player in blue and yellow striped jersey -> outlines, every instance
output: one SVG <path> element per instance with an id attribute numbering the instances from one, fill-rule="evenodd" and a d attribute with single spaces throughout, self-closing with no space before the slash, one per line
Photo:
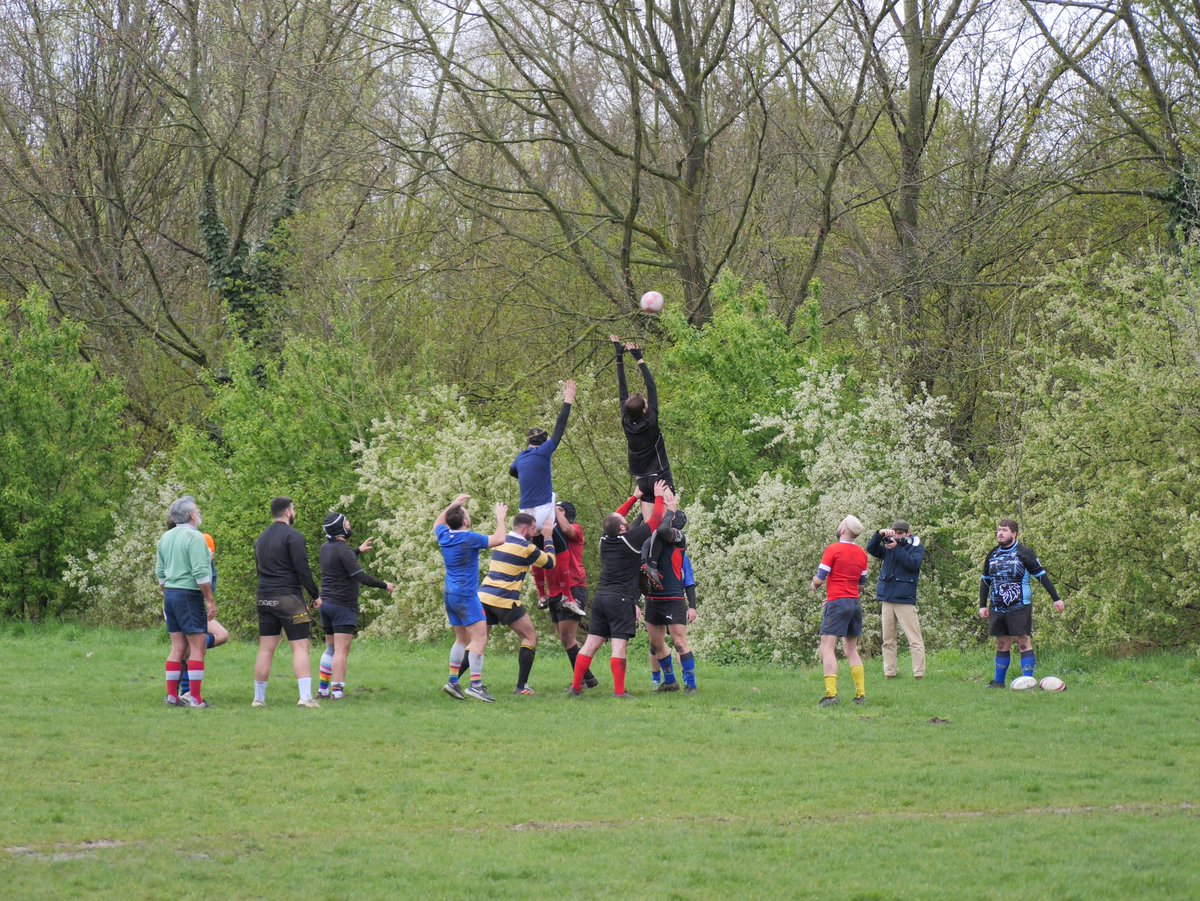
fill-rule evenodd
<path id="1" fill-rule="evenodd" d="M 519 672 L 514 694 L 533 695 L 535 691 L 527 685 L 537 646 L 537 632 L 520 598 L 525 577 L 531 568 L 552 569 L 556 563 L 551 538 L 554 522 L 553 518 L 546 520 L 540 531 L 545 549 L 539 549 L 531 540 L 538 532 L 535 518 L 527 513 L 519 513 L 513 520 L 513 525 L 504 542 L 492 551 L 487 575 L 480 586 L 479 595 L 489 627 L 498 624 L 507 626 L 520 637 Z"/>

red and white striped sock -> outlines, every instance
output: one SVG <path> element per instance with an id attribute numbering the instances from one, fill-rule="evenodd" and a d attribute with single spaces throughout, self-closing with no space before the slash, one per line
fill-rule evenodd
<path id="1" fill-rule="evenodd" d="M 191 683 L 190 694 L 194 701 L 198 703 L 202 702 L 201 688 L 204 675 L 204 667 L 202 663 L 196 664 L 189 661 L 188 666 L 188 675 Z"/>
<path id="2" fill-rule="evenodd" d="M 171 661 L 167 660 L 165 666 L 165 673 L 167 692 L 168 697 L 179 698 L 179 684 L 181 668 L 181 663 L 177 661 Z"/>

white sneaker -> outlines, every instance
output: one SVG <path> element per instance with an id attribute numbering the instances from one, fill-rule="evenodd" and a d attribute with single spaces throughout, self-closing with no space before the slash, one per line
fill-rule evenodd
<path id="1" fill-rule="evenodd" d="M 560 607 L 565 610 L 575 615 L 584 616 L 585 612 L 584 608 L 576 601 L 570 598 L 564 597 L 560 602 Z"/>
<path id="2" fill-rule="evenodd" d="M 255 699 L 250 705 L 252 709 L 262 709 L 266 707 L 266 702 Z"/>
<path id="3" fill-rule="evenodd" d="M 310 698 L 308 699 L 300 699 L 297 706 L 311 709 L 320 708 L 320 704 L 315 698 Z"/>

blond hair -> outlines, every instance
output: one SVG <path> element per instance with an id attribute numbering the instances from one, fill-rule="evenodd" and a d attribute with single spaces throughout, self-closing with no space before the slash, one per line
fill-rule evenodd
<path id="1" fill-rule="evenodd" d="M 858 518 L 852 515 L 847 515 L 841 522 L 838 527 L 838 531 L 843 533 L 852 540 L 856 538 L 864 531 L 864 526 Z"/>

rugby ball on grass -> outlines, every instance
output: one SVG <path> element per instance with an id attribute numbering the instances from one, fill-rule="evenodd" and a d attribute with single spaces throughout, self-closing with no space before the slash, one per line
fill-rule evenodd
<path id="1" fill-rule="evenodd" d="M 1037 679 L 1031 676 L 1022 676 L 1013 680 L 1010 687 L 1015 691 L 1027 691 L 1035 688 L 1039 685 Z"/>
<path id="2" fill-rule="evenodd" d="M 1040 687 L 1046 691 L 1058 692 L 1065 691 L 1066 687 L 1065 683 L 1060 678 L 1052 676 L 1047 676 L 1041 680 Z"/>

